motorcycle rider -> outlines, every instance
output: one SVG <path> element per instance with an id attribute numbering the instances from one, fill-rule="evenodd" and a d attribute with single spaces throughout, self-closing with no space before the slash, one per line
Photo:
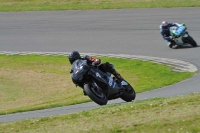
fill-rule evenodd
<path id="1" fill-rule="evenodd" d="M 118 82 L 120 82 L 121 84 L 122 79 L 121 75 L 115 70 L 113 65 L 108 62 L 104 63 L 101 63 L 101 60 L 97 58 L 95 58 L 91 56 L 85 55 L 82 59 L 78 51 L 72 51 L 69 55 L 68 57 L 71 64 L 78 59 L 87 60 L 87 64 L 89 65 L 98 66 L 98 68 L 104 72 L 108 72 L 112 74 L 117 78 Z"/>
<path id="2" fill-rule="evenodd" d="M 177 26 L 181 24 L 175 23 L 170 23 L 166 21 L 162 21 L 161 25 L 160 26 L 160 32 L 163 37 L 165 41 L 169 47 L 174 49 L 177 48 L 177 45 L 174 44 L 172 37 L 170 34 L 169 28 L 173 26 L 175 26 L 179 27 Z M 183 25 L 185 25 L 184 23 Z"/>

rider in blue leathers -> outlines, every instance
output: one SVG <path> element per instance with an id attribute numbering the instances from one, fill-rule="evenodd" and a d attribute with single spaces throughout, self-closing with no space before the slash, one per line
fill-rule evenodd
<path id="1" fill-rule="evenodd" d="M 177 46 L 178 45 L 174 45 L 172 38 L 170 34 L 169 28 L 173 26 L 177 26 L 180 24 L 176 23 L 170 23 L 166 21 L 163 21 L 160 26 L 160 32 L 168 46 L 171 48 L 176 48 Z"/>

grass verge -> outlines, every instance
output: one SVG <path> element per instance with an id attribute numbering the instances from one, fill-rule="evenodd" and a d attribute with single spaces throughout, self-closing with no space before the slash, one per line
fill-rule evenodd
<path id="1" fill-rule="evenodd" d="M 56 132 L 63 133 L 81 133 L 79 132 L 88 133 L 138 133 L 142 133 L 140 132 L 149 133 L 199 133 L 200 129 L 199 122 L 200 124 L 200 108 L 199 104 L 200 94 L 198 93 L 196 94 L 191 94 L 186 96 L 182 96 L 174 97 L 163 99 L 154 99 L 134 102 L 126 104 L 119 105 L 112 105 L 100 108 L 73 114 L 56 116 L 42 118 L 36 119 L 32 119 L 14 122 L 0 124 L 1 133 L 18 133 L 16 132 L 25 133 L 39 133 L 52 133 Z"/>
<path id="2" fill-rule="evenodd" d="M 52 0 L 17 0 L 13 1 L 7 0 L 0 0 L 0 11 L 2 12 L 15 11 L 35 11 L 64 10 L 88 10 L 95 9 L 93 10 L 100 9 L 116 9 L 135 8 L 151 8 L 172 7 L 199 7 L 200 5 L 200 1 L 198 0 L 102 0 Z"/>
<path id="3" fill-rule="evenodd" d="M 84 96 L 81 88 L 76 88 L 72 82 L 70 72 L 71 66 L 68 61 L 68 57 L 62 56 L 51 56 L 29 55 L 0 55 L 0 106 L 4 108 L 0 108 L 0 114 L 7 114 L 17 112 L 21 112 L 49 108 L 62 106 L 86 102 L 88 102 L 91 100 L 86 96 Z M 134 88 L 137 93 L 146 91 L 158 88 L 179 82 L 190 77 L 196 73 L 188 72 L 176 72 L 172 71 L 169 67 L 163 65 L 145 61 L 126 59 L 113 58 L 105 57 L 101 57 L 102 62 L 109 62 L 114 64 L 116 69 Z"/>

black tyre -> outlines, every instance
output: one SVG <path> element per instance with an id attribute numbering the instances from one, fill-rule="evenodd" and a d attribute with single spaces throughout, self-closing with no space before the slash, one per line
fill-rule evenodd
<path id="1" fill-rule="evenodd" d="M 130 102 L 135 99 L 136 95 L 135 91 L 131 85 L 129 84 L 127 85 L 122 86 L 126 89 L 125 90 L 124 92 L 120 97 L 120 98 L 127 102 Z"/>
<path id="2" fill-rule="evenodd" d="M 198 46 L 197 45 L 197 44 L 194 39 L 190 36 L 189 36 L 186 38 L 185 39 L 187 42 L 188 43 L 192 45 L 194 47 Z"/>
<path id="3" fill-rule="evenodd" d="M 100 105 L 106 105 L 108 100 L 107 99 L 107 98 L 103 92 L 103 91 L 100 90 L 102 89 L 99 89 L 93 86 L 93 84 L 89 83 L 84 85 L 84 89 L 85 93 L 89 96 L 89 98 L 95 102 L 96 103 Z"/>

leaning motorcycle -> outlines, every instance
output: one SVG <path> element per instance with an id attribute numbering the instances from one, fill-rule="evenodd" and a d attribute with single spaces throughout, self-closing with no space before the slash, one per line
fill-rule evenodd
<path id="1" fill-rule="evenodd" d="M 194 39 L 190 36 L 187 30 L 187 27 L 183 24 L 179 24 L 177 28 L 177 26 L 174 26 L 170 27 L 169 32 L 170 30 L 170 34 L 172 38 L 171 39 L 173 40 L 174 44 L 174 46 L 181 46 L 189 44 L 193 46 L 194 47 L 198 46 L 197 45 L 197 44 Z"/>
<path id="2" fill-rule="evenodd" d="M 110 73 L 104 72 L 99 69 L 98 66 L 92 66 L 88 65 L 86 60 L 83 60 L 79 59 L 75 61 L 74 61 L 72 65 L 72 69 L 70 73 L 72 74 L 72 80 L 75 85 L 81 87 L 86 95 L 92 100 L 96 103 L 100 105 L 106 105 L 109 99 L 110 100 L 120 98 L 127 102 L 130 102 L 135 99 L 136 95 L 136 94 L 133 88 L 127 81 L 123 79 L 123 80 L 120 84 L 115 77 L 112 77 Z"/>

